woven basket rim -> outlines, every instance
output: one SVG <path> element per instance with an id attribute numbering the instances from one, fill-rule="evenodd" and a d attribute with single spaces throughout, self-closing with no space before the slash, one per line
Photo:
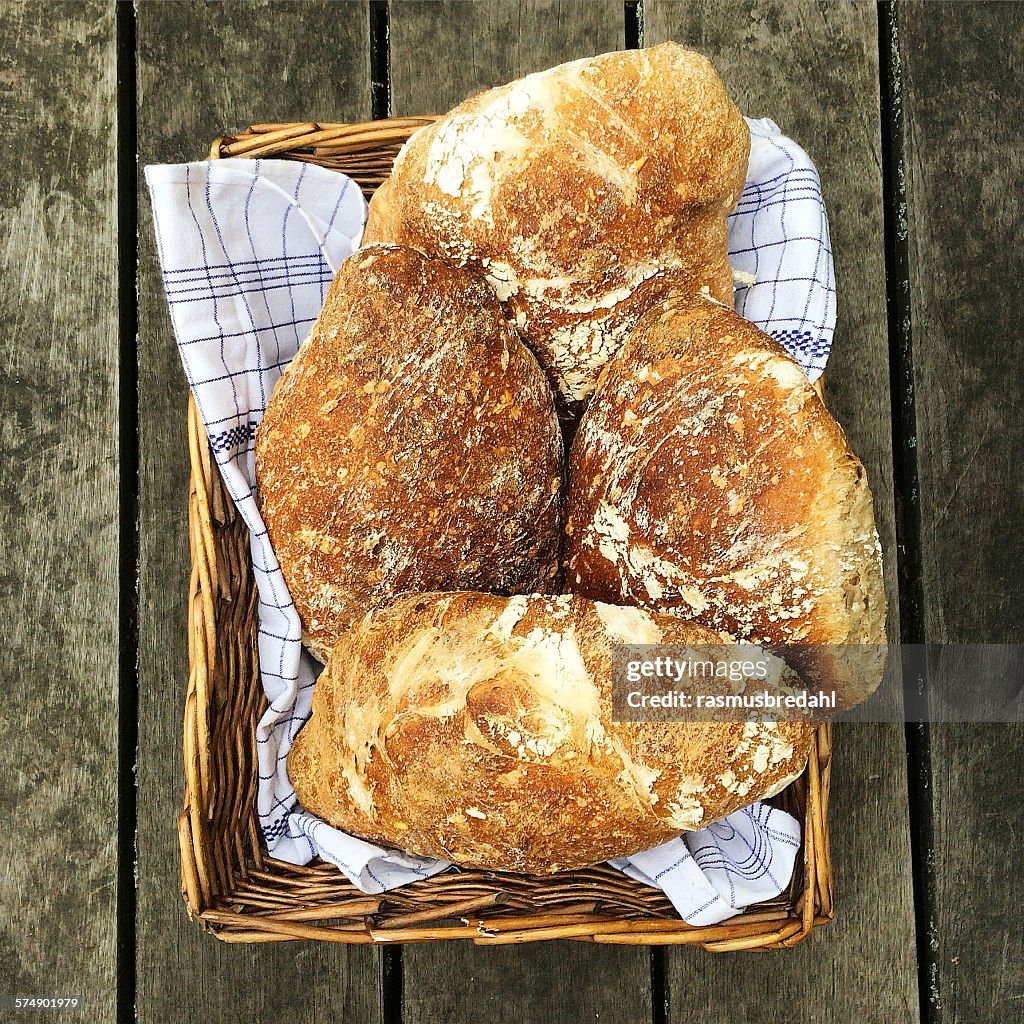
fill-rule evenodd
<path id="1" fill-rule="evenodd" d="M 185 788 L 178 824 L 182 893 L 189 917 L 226 942 L 270 942 L 312 939 L 350 944 L 403 943 L 459 938 L 485 945 L 563 938 L 617 944 L 695 944 L 711 951 L 781 948 L 795 945 L 834 915 L 828 820 L 832 735 L 830 723 L 817 727 L 805 772 L 778 799 L 801 819 L 804 849 L 787 892 L 716 926 L 688 926 L 660 892 L 604 866 L 550 876 L 455 870 L 372 897 L 360 892 L 333 866 L 319 861 L 301 868 L 268 857 L 255 815 L 255 724 L 266 703 L 258 675 L 255 638 L 255 589 L 245 529 L 226 491 L 191 393 L 186 414 L 190 467 L 188 513 L 191 565 L 188 604 L 189 673 L 183 728 Z M 428 115 L 357 123 L 307 121 L 260 124 L 213 141 L 210 159 L 241 157 L 303 160 L 348 173 L 368 195 L 385 179 L 402 144 L 417 129 L 437 119 Z"/>

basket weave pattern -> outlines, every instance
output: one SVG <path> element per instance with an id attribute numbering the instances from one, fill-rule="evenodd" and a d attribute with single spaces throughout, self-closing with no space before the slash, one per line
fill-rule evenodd
<path id="1" fill-rule="evenodd" d="M 184 725 L 185 795 L 179 826 L 183 894 L 189 916 L 225 942 L 259 942 L 316 939 L 344 943 L 389 943 L 464 938 L 479 944 L 518 943 L 555 937 L 628 944 L 694 944 L 715 951 L 793 946 L 832 917 L 832 882 L 827 815 L 831 757 L 831 725 L 819 725 L 804 774 L 773 801 L 802 821 L 804 849 L 787 892 L 717 926 L 692 927 L 682 921 L 663 893 L 603 866 L 543 877 L 474 870 L 449 872 L 376 896 L 363 895 L 335 866 L 318 861 L 301 868 L 268 857 L 256 818 L 257 765 L 255 727 L 266 706 L 257 661 L 257 594 L 251 566 L 247 531 L 224 488 L 202 423 L 190 396 L 187 423 L 191 470 L 188 510 L 191 563 L 188 610 L 189 674 Z M 213 143 L 210 158 L 269 157 L 303 160 L 347 173 L 369 196 L 386 177 L 402 143 L 431 116 L 348 125 L 335 123 L 263 124 Z"/>

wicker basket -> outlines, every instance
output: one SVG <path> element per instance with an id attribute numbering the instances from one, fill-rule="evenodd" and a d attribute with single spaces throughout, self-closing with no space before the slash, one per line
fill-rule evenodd
<path id="1" fill-rule="evenodd" d="M 786 893 L 718 926 L 691 927 L 682 920 L 662 893 L 605 866 L 541 877 L 473 870 L 449 872 L 373 897 L 361 893 L 333 865 L 319 862 L 300 868 L 269 858 L 257 825 L 255 724 L 266 707 L 257 664 L 257 599 L 246 529 L 224 489 L 203 425 L 190 398 L 187 426 L 191 465 L 189 529 L 192 562 L 188 611 L 189 675 L 184 726 L 185 795 L 179 826 L 183 894 L 190 917 L 225 942 L 262 942 L 313 939 L 344 943 L 394 943 L 460 938 L 484 945 L 564 938 L 628 944 L 693 944 L 715 951 L 788 947 L 803 940 L 815 925 L 831 920 L 833 901 L 827 813 L 831 752 L 831 726 L 819 726 L 805 773 L 774 801 L 803 822 L 804 853 Z M 210 157 L 275 157 L 308 161 L 346 172 L 369 194 L 384 180 L 403 141 L 430 118 L 408 118 L 352 125 L 325 123 L 265 124 L 214 142 Z"/>

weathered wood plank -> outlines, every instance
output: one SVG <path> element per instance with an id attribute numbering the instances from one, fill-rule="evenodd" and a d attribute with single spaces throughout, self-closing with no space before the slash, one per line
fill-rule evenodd
<path id="1" fill-rule="evenodd" d="M 342 1018 L 362 1022 L 381 1019 L 380 952 L 325 945 L 229 947 L 207 936 L 186 920 L 180 897 L 175 825 L 182 790 L 181 725 L 186 680 L 185 609 L 188 559 L 185 514 L 187 463 L 185 432 L 186 386 L 174 344 L 160 281 L 148 199 L 140 177 L 140 485 L 141 491 L 139 824 L 138 1019 L 155 1024 L 203 1020 L 284 1022 Z M 317 119 L 364 119 L 370 115 L 368 11 L 366 3 L 231 3 L 212 5 L 165 3 L 138 5 L 139 164 L 204 158 L 211 138 L 254 122 Z"/>
<path id="2" fill-rule="evenodd" d="M 1020 188 L 1024 167 L 1019 141 L 1020 77 L 1024 67 L 1024 9 L 1017 4 L 898 5 L 897 18 L 905 125 L 913 357 L 921 518 L 920 551 L 924 597 L 923 633 L 928 642 L 1019 642 L 1023 624 L 1024 492 L 1019 469 L 1024 433 L 1019 281 L 1023 271 Z M 1024 746 L 1024 726 L 932 726 L 930 728 L 931 809 L 934 825 L 931 862 L 935 887 L 931 938 L 938 970 L 930 992 L 936 1022 L 1019 1020 L 1024 1004 L 1024 931 L 1020 928 L 1018 898 L 1024 863 L 1019 838 L 1024 832 L 1024 762 L 1012 753 Z"/>
<path id="3" fill-rule="evenodd" d="M 615 0 L 509 0 L 466 3 L 459 0 L 394 0 L 390 5 L 390 61 L 391 113 L 395 116 L 444 112 L 474 93 L 565 61 L 621 48 L 624 44 L 623 5 Z"/>
<path id="4" fill-rule="evenodd" d="M 118 372 L 116 212 L 116 61 L 113 5 L 93 3 L 0 5 L 1 86 L 7 123 L 0 175 L 0 293 L 6 339 L 0 381 L 0 600 L 4 609 L 0 672 L 4 693 L 5 740 L 0 747 L 0 907 L 0 994 L 80 996 L 89 1007 L 89 1020 L 115 1021 L 116 808 L 118 651 Z"/>
<path id="5" fill-rule="evenodd" d="M 498 949 L 453 944 L 412 946 L 404 950 L 404 1021 L 409 1024 L 487 1020 L 496 1022 L 590 1021 L 634 1023 L 651 1017 L 650 956 L 640 949 L 619 950 L 577 943 L 557 942 Z M 624 39 L 623 7 L 620 2 L 421 3 L 399 2 L 390 4 L 391 107 L 395 115 L 444 111 L 474 92 L 571 59 L 622 47 Z"/>
<path id="6" fill-rule="evenodd" d="M 791 2 L 646 2 L 644 43 L 674 39 L 704 52 L 714 61 L 740 107 L 750 116 L 770 116 L 807 148 L 819 167 L 828 206 L 839 288 L 838 327 L 826 383 L 826 399 L 866 465 L 875 496 L 876 517 L 885 554 L 891 636 L 898 636 L 888 352 L 886 326 L 877 25 L 874 4 Z M 837 730 L 831 812 L 838 919 L 796 950 L 753 958 L 710 958 L 685 951 L 667 953 L 669 1022 L 697 1017 L 708 1022 L 759 1019 L 777 1000 L 786 1018 L 821 1021 L 907 1021 L 918 1019 L 914 919 L 903 729 L 898 725 L 851 725 Z"/>

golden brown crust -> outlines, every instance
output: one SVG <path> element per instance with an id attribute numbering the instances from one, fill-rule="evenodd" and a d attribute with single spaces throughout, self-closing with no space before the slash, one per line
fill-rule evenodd
<path id="1" fill-rule="evenodd" d="M 772 339 L 731 310 L 709 300 L 681 298 L 659 303 L 647 312 L 616 359 L 605 368 L 571 451 L 567 543 L 567 585 L 589 597 L 681 611 L 713 628 L 762 643 L 884 644 L 886 604 L 870 493 L 863 466 L 797 364 Z M 864 700 L 880 681 L 877 652 L 869 652 L 869 671 L 848 672 L 830 659 L 815 681 L 833 683 L 848 706 Z"/>
<path id="2" fill-rule="evenodd" d="M 301 731 L 288 757 L 288 772 L 302 807 L 343 830 L 418 854 L 436 856 L 465 866 L 548 873 L 629 855 L 706 824 L 784 786 L 803 769 L 813 728 L 804 723 L 612 723 L 611 658 L 614 643 L 722 644 L 722 636 L 677 617 L 597 604 L 575 596 L 502 598 L 480 593 L 406 595 L 361 620 L 339 641 L 313 695 L 313 717 Z"/>
<path id="3" fill-rule="evenodd" d="M 399 246 L 369 246 L 356 253 L 339 269 L 311 335 L 275 388 L 256 438 L 256 464 L 261 506 L 270 537 L 311 647 L 324 656 L 348 622 L 400 592 L 450 588 L 512 592 L 548 588 L 557 571 L 560 538 L 563 447 L 550 389 L 534 357 L 507 325 L 487 285 L 463 271 Z"/>
<path id="4" fill-rule="evenodd" d="M 705 288 L 720 300 L 732 302 L 733 284 L 727 253 L 727 218 L 742 194 L 749 153 L 749 131 L 709 60 L 672 42 L 645 50 L 617 52 L 563 65 L 472 97 L 435 124 L 417 132 L 401 152 L 392 174 L 372 199 L 364 240 L 398 242 L 472 267 L 486 275 L 508 315 L 542 363 L 567 410 L 576 412 L 591 392 L 600 369 L 623 342 L 639 313 L 627 298 L 640 283 L 666 268 L 679 270 L 692 293 Z"/>

